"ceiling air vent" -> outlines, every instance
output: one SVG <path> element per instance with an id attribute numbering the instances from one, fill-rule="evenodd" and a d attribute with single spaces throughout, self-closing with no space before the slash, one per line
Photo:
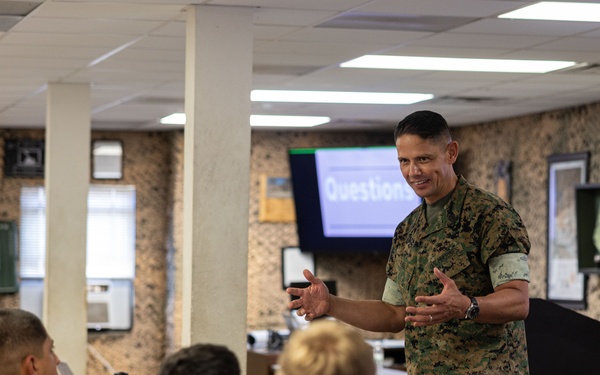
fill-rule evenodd
<path id="1" fill-rule="evenodd" d="M 183 106 L 184 102 L 184 98 L 172 97 L 162 97 L 142 96 L 138 96 L 140 97 L 131 98 L 131 100 L 124 102 L 128 104 L 145 105 L 178 105 Z"/>
<path id="2" fill-rule="evenodd" d="M 475 21 L 475 18 L 463 17 L 430 16 L 403 14 L 373 13 L 353 12 L 348 12 L 318 25 L 315 27 L 373 30 L 394 30 L 415 31 L 440 32 L 454 28 Z"/>
<path id="3" fill-rule="evenodd" d="M 302 76 L 313 72 L 323 67 L 319 66 L 312 66 L 290 65 L 262 65 L 258 64 L 253 66 L 253 73 L 259 75 L 281 75 L 298 76 Z"/>

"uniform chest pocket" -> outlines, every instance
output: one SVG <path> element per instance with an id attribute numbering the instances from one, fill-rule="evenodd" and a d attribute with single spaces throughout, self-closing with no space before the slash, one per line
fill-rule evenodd
<path id="1" fill-rule="evenodd" d="M 455 241 L 446 240 L 436 246 L 430 259 L 432 273 L 434 266 L 438 268 L 449 277 L 451 278 L 464 271 L 471 265 L 467 252 L 463 246 Z"/>

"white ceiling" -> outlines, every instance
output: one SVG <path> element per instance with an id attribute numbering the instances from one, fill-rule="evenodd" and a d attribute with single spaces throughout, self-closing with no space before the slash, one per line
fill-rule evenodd
<path id="1" fill-rule="evenodd" d="M 324 115 L 332 117 L 332 122 L 312 129 L 388 130 L 404 116 L 417 109 L 430 109 L 442 113 L 453 127 L 524 115 L 600 101 L 600 60 L 600 22 L 557 22 L 497 19 L 498 15 L 536 2 L 531 1 L 476 0 L 211 0 L 190 2 L 147 0 L 113 1 L 95 0 L 46 0 L 8 31 L 0 32 L 0 128 L 43 128 L 45 120 L 45 91 L 47 82 L 92 83 L 92 129 L 141 130 L 165 129 L 156 119 L 184 108 L 185 8 L 188 4 L 255 7 L 254 64 L 253 89 L 293 89 L 432 93 L 436 98 L 414 105 L 361 105 L 252 103 L 252 114 Z M 415 55 L 420 56 L 564 60 L 589 63 L 591 67 L 544 74 L 526 74 L 375 70 L 338 68 L 339 64 L 365 54 Z M 14 10 L 17 6 L 31 1 L 0 1 L 0 15 Z M 361 20 L 360 26 L 339 25 L 343 20 Z M 1 16 L 0 27 L 13 19 Z"/>

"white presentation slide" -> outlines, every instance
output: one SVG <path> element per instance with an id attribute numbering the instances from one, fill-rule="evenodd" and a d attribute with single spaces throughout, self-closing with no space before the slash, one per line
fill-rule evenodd
<path id="1" fill-rule="evenodd" d="M 422 201 L 406 182 L 400 171 L 396 149 L 392 147 L 377 147 L 373 148 L 324 149 L 316 150 L 315 155 L 324 233 L 325 237 L 392 237 L 396 226 Z"/>

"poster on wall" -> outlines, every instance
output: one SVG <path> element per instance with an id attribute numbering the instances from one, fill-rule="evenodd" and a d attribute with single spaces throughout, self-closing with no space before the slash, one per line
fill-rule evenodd
<path id="1" fill-rule="evenodd" d="M 494 178 L 495 194 L 497 195 L 508 203 L 510 203 L 511 189 L 511 162 L 506 160 L 499 160 L 496 164 L 494 170 Z"/>
<path id="2" fill-rule="evenodd" d="M 286 223 L 295 221 L 295 212 L 290 177 L 275 177 L 262 174 L 260 176 L 260 189 L 259 212 L 259 222 L 282 222 Z"/>
<path id="3" fill-rule="evenodd" d="M 577 237 L 575 198 L 575 186 L 586 183 L 587 179 L 589 158 L 589 153 L 551 155 L 548 159 L 548 216 L 547 263 L 547 299 L 565 307 L 576 309 L 586 309 L 586 280 L 584 274 L 578 272 Z"/>

